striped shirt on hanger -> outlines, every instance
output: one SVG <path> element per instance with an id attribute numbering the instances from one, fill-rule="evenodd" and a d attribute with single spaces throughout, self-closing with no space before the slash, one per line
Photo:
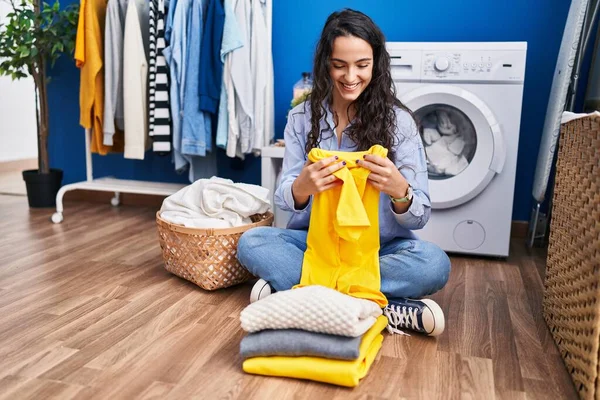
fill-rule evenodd
<path id="1" fill-rule="evenodd" d="M 171 151 L 171 138 L 169 96 L 168 67 L 162 52 L 166 45 L 165 40 L 165 0 L 150 0 L 150 61 L 149 65 L 150 69 L 149 82 L 149 134 L 153 141 L 153 151 L 163 153 Z"/>

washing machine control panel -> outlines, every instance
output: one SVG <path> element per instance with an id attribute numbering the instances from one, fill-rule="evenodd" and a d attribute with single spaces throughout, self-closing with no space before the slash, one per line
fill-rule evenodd
<path id="1" fill-rule="evenodd" d="M 494 65 L 494 61 L 491 55 L 478 55 L 474 54 L 464 55 L 462 53 L 450 52 L 426 52 L 424 56 L 423 71 L 422 69 L 423 76 L 428 77 L 449 78 L 467 75 L 484 75 L 491 72 Z"/>
<path id="2" fill-rule="evenodd" d="M 386 44 L 391 57 L 391 66 L 392 78 L 396 81 L 429 81 L 468 82 L 523 83 L 525 78 L 526 50 L 522 43 L 504 43 L 496 45 L 492 43 L 410 43 L 390 42 Z"/>
<path id="3" fill-rule="evenodd" d="M 485 50 L 469 51 L 457 51 L 425 50 L 422 54 L 420 74 L 422 79 L 438 80 L 481 81 L 523 81 L 525 71 L 524 54 L 507 51 L 489 51 Z"/>

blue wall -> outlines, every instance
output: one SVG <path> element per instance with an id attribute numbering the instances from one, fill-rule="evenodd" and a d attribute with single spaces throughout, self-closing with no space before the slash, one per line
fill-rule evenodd
<path id="1" fill-rule="evenodd" d="M 441 0 L 402 2 L 395 0 L 273 0 L 273 50 L 275 79 L 276 137 L 282 137 L 293 84 L 299 79 L 301 72 L 311 70 L 313 50 L 324 21 L 331 12 L 348 6 L 367 13 L 381 28 L 389 41 L 528 41 L 528 50 L 513 220 L 528 220 L 531 203 L 531 191 L 537 155 L 553 73 L 570 2 L 562 0 L 510 0 L 502 1 L 460 0 L 451 1 Z M 49 89 L 51 116 L 50 154 L 52 167 L 64 169 L 64 183 L 85 179 L 84 134 L 78 123 L 78 73 L 70 59 L 61 59 L 52 71 L 53 81 Z M 159 157 L 148 153 L 145 161 L 124 160 L 121 155 L 94 156 L 94 176 L 114 175 L 121 178 L 166 181 L 186 182 L 186 177 L 173 172 L 169 157 Z M 260 161 L 251 156 L 244 161 L 231 161 L 221 153 L 219 159 L 220 176 L 256 184 L 260 183 Z"/>

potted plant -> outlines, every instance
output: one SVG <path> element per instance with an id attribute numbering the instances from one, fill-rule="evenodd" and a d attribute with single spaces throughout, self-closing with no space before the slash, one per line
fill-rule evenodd
<path id="1" fill-rule="evenodd" d="M 33 78 L 35 90 L 38 154 L 38 170 L 23 171 L 23 178 L 26 182 L 29 205 L 33 207 L 49 207 L 55 205 L 55 198 L 62 181 L 62 171 L 49 168 L 48 144 L 49 126 L 49 108 L 47 94 L 47 85 L 51 79 L 47 76 L 48 70 L 63 53 L 73 54 L 78 18 L 78 6 L 71 5 L 61 10 L 59 2 L 55 1 L 53 5 L 37 0 L 17 0 L 21 3 L 10 0 L 12 9 L 0 24 L 0 75 L 9 75 L 14 81 L 29 76 Z"/>

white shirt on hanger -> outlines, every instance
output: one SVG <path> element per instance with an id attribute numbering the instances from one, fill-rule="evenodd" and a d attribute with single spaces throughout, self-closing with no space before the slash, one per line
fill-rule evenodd
<path id="1" fill-rule="evenodd" d="M 228 99 L 229 107 L 234 100 L 233 109 L 228 107 L 230 122 L 230 134 L 228 138 L 227 155 L 233 157 L 230 150 L 235 143 L 239 141 L 239 150 L 235 153 L 249 153 L 252 149 L 252 143 L 253 135 L 252 133 L 254 109 L 254 101 L 253 80 L 251 62 L 251 6 L 248 0 L 237 0 L 234 5 L 234 12 L 237 20 L 244 46 L 231 52 L 229 57 L 232 82 L 235 95 Z M 232 125 L 238 126 L 239 134 L 236 140 L 235 131 L 231 133 Z M 229 140 L 230 137 L 235 142 L 230 145 Z M 228 97 L 231 91 L 231 87 L 227 92 Z"/>
<path id="2" fill-rule="evenodd" d="M 253 79 L 254 93 L 254 114 L 252 130 L 253 131 L 252 146 L 252 150 L 258 151 L 267 144 L 265 140 L 266 135 L 265 128 L 266 107 L 269 64 L 271 61 L 270 52 L 268 48 L 268 35 L 266 23 L 266 17 L 263 8 L 263 4 L 261 0 L 252 0 L 252 25 L 251 52 L 251 66 Z"/>
<path id="3" fill-rule="evenodd" d="M 129 0 L 125 22 L 123 68 L 124 111 L 125 141 L 124 158 L 144 160 L 144 154 L 149 144 L 147 120 L 147 89 L 148 59 L 147 55 L 149 47 L 148 43 L 149 3 L 144 0 Z"/>
<path id="4" fill-rule="evenodd" d="M 226 154 L 228 157 L 233 158 L 237 156 L 243 159 L 244 156 L 239 149 L 239 128 L 235 110 L 235 90 L 231 72 L 232 56 L 233 51 L 227 54 L 224 64 L 223 76 L 226 93 L 227 105 L 228 127 L 228 132 Z"/>

